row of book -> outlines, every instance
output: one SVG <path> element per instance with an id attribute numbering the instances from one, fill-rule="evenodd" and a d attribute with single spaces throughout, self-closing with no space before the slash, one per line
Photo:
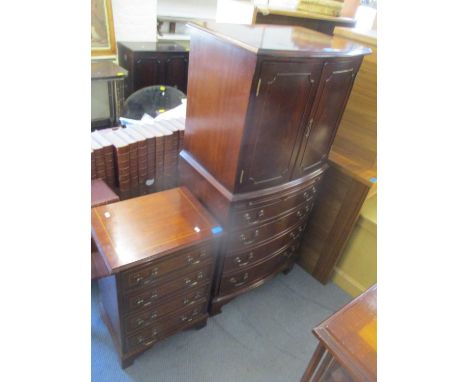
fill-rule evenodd
<path id="1" fill-rule="evenodd" d="M 182 150 L 185 126 L 185 118 L 174 118 L 174 119 L 146 122 L 140 122 L 122 127 L 99 130 L 91 133 L 91 179 L 99 178 L 104 180 L 110 187 L 118 191 L 121 197 L 134 196 L 176 187 L 178 183 L 178 154 Z"/>

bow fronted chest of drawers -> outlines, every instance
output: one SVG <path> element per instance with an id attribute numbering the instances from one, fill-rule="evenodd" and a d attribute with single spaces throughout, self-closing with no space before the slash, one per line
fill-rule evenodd
<path id="1" fill-rule="evenodd" d="M 300 27 L 265 25 L 246 25 L 203 23 L 190 25 L 191 43 L 189 66 L 186 128 L 180 166 L 181 180 L 223 225 L 226 234 L 222 240 L 216 271 L 210 310 L 212 314 L 219 313 L 221 306 L 235 297 L 260 285 L 282 271 L 286 273 L 292 267 L 322 179 L 328 166 L 328 155 L 363 57 L 371 51 L 363 45 Z"/>
<path id="2" fill-rule="evenodd" d="M 203 327 L 206 323 L 215 263 L 220 228 L 210 215 L 186 188 L 177 188 L 92 209 L 92 236 L 110 276 L 99 279 L 99 288 L 102 316 L 112 336 L 120 357 L 122 367 L 130 366 L 136 356 L 161 340 L 190 327 Z"/>

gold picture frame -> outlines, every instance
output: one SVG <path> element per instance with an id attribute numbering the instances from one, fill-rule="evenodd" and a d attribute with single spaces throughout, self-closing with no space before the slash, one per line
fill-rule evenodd
<path id="1" fill-rule="evenodd" d="M 91 56 L 101 56 L 116 55 L 116 48 L 111 0 L 91 0 Z"/>

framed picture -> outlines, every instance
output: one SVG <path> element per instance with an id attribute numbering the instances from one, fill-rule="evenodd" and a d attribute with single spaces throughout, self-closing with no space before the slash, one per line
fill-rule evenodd
<path id="1" fill-rule="evenodd" d="M 91 0 L 91 56 L 99 56 L 116 55 L 116 49 L 114 29 L 111 0 Z"/>

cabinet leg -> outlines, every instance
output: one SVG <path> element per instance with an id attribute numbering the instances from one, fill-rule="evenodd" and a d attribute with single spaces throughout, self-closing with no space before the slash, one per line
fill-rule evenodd
<path id="1" fill-rule="evenodd" d="M 134 358 L 132 357 L 128 357 L 130 358 L 122 358 L 121 361 L 121 368 L 124 369 L 132 365 L 134 361 Z"/>
<path id="2" fill-rule="evenodd" d="M 291 264 L 287 266 L 288 267 L 283 270 L 283 274 L 286 275 L 291 271 L 294 265 L 293 261 Z"/>
<path id="3" fill-rule="evenodd" d="M 223 311 L 221 310 L 222 304 L 220 304 L 212 303 L 212 304 L 209 309 L 209 314 L 210 316 L 214 316 L 221 313 Z"/>
<path id="4" fill-rule="evenodd" d="M 203 321 L 193 326 L 193 329 L 198 330 L 202 329 L 203 328 L 207 325 L 207 320 L 203 320 Z"/>

